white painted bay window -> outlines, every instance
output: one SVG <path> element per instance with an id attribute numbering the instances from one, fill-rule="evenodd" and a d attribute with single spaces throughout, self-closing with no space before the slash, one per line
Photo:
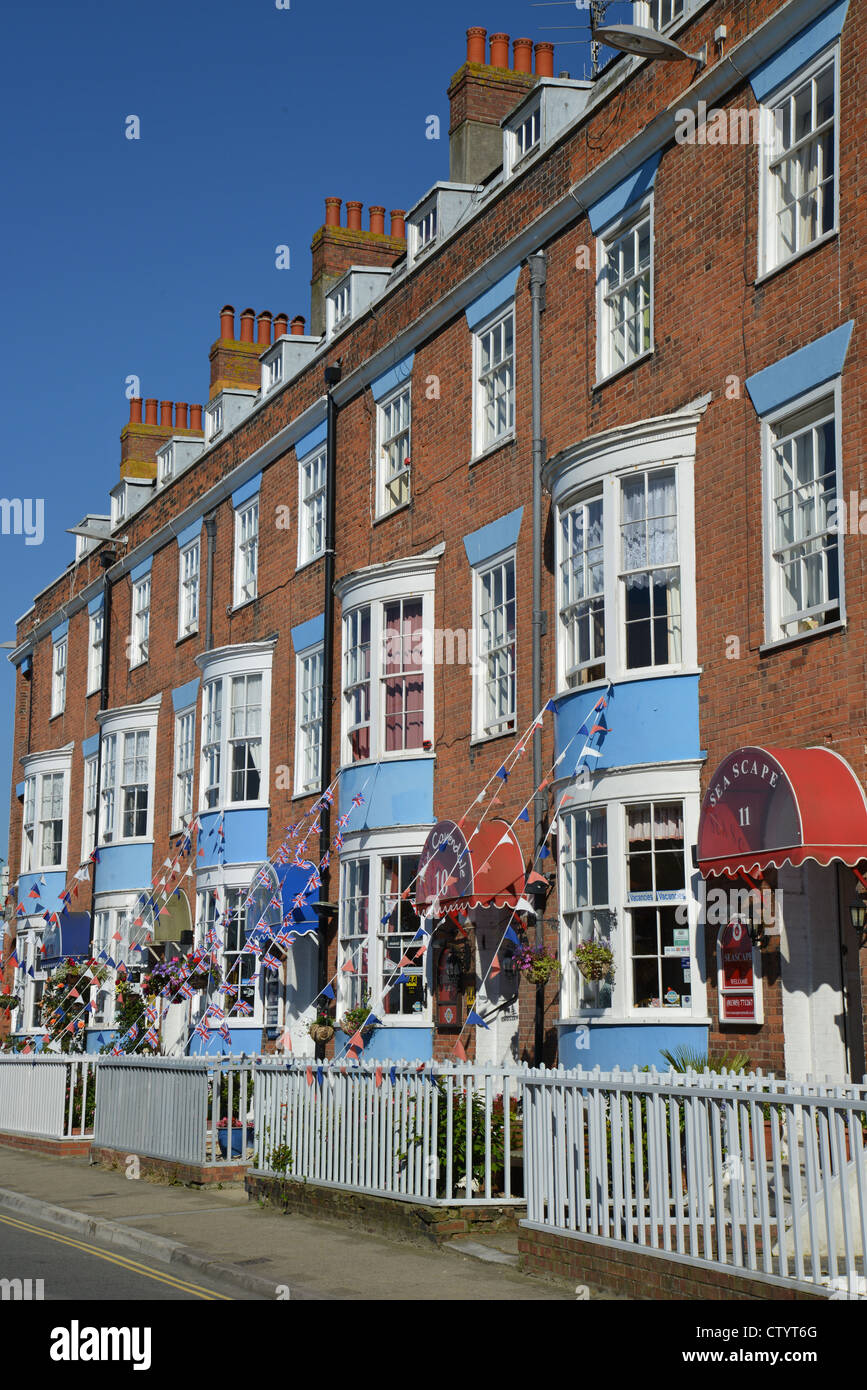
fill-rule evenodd
<path id="1" fill-rule="evenodd" d="M 84 789 L 81 861 L 87 860 L 97 844 L 97 802 L 98 754 L 92 754 L 84 759 Z"/>
<path id="2" fill-rule="evenodd" d="M 198 893 L 198 934 L 200 946 L 204 946 L 209 928 L 215 930 L 220 952 L 219 979 L 216 970 L 211 973 L 214 986 L 220 979 L 237 988 L 235 993 L 212 992 L 212 998 L 231 1020 L 261 1025 L 263 990 L 258 955 L 252 951 L 244 949 L 247 935 L 248 911 L 243 905 L 247 895 L 246 887 L 220 887 Z"/>
<path id="3" fill-rule="evenodd" d="M 622 594 L 626 668 L 632 670 L 641 668 L 677 665 L 681 659 L 681 636 L 682 626 L 680 570 L 678 550 L 678 519 L 676 474 L 674 469 L 658 469 L 621 480 L 621 554 L 619 580 Z"/>
<path id="4" fill-rule="evenodd" d="M 153 832 L 153 800 L 151 793 L 156 774 L 156 731 L 161 697 L 157 696 L 139 705 L 105 712 L 99 716 L 101 727 L 101 757 L 102 761 L 100 843 L 139 842 L 151 839 Z"/>
<path id="5" fill-rule="evenodd" d="M 273 642 L 246 644 L 214 650 L 196 658 L 203 675 L 200 793 L 200 810 L 246 805 L 266 805 L 268 801 L 268 779 L 271 663 Z"/>
<path id="6" fill-rule="evenodd" d="M 575 951 L 579 945 L 590 942 L 607 945 L 612 920 L 608 866 L 608 813 L 605 805 L 565 813 L 559 818 L 562 832 L 561 864 L 564 924 L 569 944 L 564 979 L 569 1009 L 576 1011 L 608 1009 L 612 1004 L 613 983 L 611 979 L 592 981 L 582 976 L 575 959 Z"/>
<path id="7" fill-rule="evenodd" d="M 338 1020 L 344 1009 L 358 1007 L 367 993 L 371 1008 L 385 1024 L 430 1021 L 427 966 L 425 962 L 400 965 L 419 928 L 419 919 L 407 894 L 417 875 L 421 840 L 416 832 L 405 830 L 366 838 L 371 852 L 346 855 L 341 862 L 338 965 L 352 964 L 354 972 L 339 971 Z"/>
<path id="8" fill-rule="evenodd" d="M 52 752 L 27 755 L 23 760 L 25 768 L 21 860 L 21 872 L 37 872 L 65 868 L 68 850 L 69 795 L 72 749 L 71 743 L 66 748 Z"/>
<path id="9" fill-rule="evenodd" d="M 559 613 L 561 629 L 565 684 L 572 689 L 604 676 L 605 650 L 605 583 L 603 557 L 603 499 L 601 494 L 579 501 L 560 515 Z"/>

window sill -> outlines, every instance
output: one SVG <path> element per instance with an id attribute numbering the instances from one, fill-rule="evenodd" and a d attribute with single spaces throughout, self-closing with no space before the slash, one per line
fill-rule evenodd
<path id="1" fill-rule="evenodd" d="M 794 254 L 770 268 L 759 273 L 754 282 L 754 289 L 762 286 L 807 256 L 839 237 L 840 229 L 836 227 Z"/>
<path id="2" fill-rule="evenodd" d="M 846 619 L 841 619 L 806 632 L 783 638 L 761 645 L 758 650 L 759 657 L 770 655 L 778 651 L 798 645 L 806 641 L 811 641 L 817 638 L 835 633 L 839 633 L 847 630 L 848 625 Z"/>
<path id="3" fill-rule="evenodd" d="M 176 647 L 180 646 L 189 641 L 200 634 L 198 628 L 197 628 L 189 632 L 179 636 L 176 641 Z"/>
<path id="4" fill-rule="evenodd" d="M 89 699 L 100 694 L 100 688 L 96 686 L 96 688 L 88 690 L 87 689 L 85 698 Z"/>
<path id="5" fill-rule="evenodd" d="M 324 550 L 316 555 L 308 559 L 297 561 L 295 573 L 297 574 L 309 568 L 324 558 L 326 552 Z"/>
<path id="6" fill-rule="evenodd" d="M 383 1018 L 376 1026 L 376 1031 L 398 1028 L 430 1028 L 434 1025 L 432 1019 L 415 1016 L 399 1017 L 392 1016 L 391 1018 Z M 339 1029 L 339 1020 L 337 1025 Z"/>
<path id="7" fill-rule="evenodd" d="M 398 514 L 409 510 L 412 505 L 412 497 L 408 501 L 388 511 L 383 512 L 375 516 L 372 524 L 376 526 L 385 521 Z"/>
<path id="8" fill-rule="evenodd" d="M 220 815 L 226 812 L 246 810 L 270 810 L 270 802 L 258 800 L 249 802 L 231 803 L 222 803 L 213 807 L 202 807 L 197 814 L 199 818 L 204 815 Z"/>
<path id="9" fill-rule="evenodd" d="M 374 768 L 379 764 L 415 760 L 436 760 L 436 751 L 432 748 L 428 750 L 412 750 L 380 754 L 380 755 L 341 764 L 339 771 L 343 772 L 358 768 L 367 767 Z"/>
<path id="10" fill-rule="evenodd" d="M 148 659 L 132 663 L 131 663 L 129 668 L 130 672 L 140 669 L 145 666 L 149 664 Z"/>
<path id="11" fill-rule="evenodd" d="M 469 744 L 470 748 L 481 747 L 492 743 L 504 738 L 515 738 L 517 731 L 516 726 L 497 734 L 486 734 L 472 735 Z"/>
<path id="12" fill-rule="evenodd" d="M 311 799 L 312 798 L 318 798 L 322 795 L 316 788 L 309 790 L 304 790 L 293 792 L 291 799 L 293 802 Z"/>
<path id="13" fill-rule="evenodd" d="M 606 375 L 597 377 L 592 389 L 596 391 L 613 382 L 635 367 L 651 358 L 654 354 L 655 349 L 651 347 L 627 363 Z"/>
<path id="14" fill-rule="evenodd" d="M 65 708 L 54 713 L 49 716 L 49 723 L 53 722 L 63 716 L 65 712 Z"/>
<path id="15" fill-rule="evenodd" d="M 469 466 L 472 467 L 479 463 L 484 461 L 501 449 L 507 445 L 516 443 L 516 431 L 513 429 L 493 443 L 487 446 L 480 452 L 473 454 L 469 462 Z"/>
<path id="16" fill-rule="evenodd" d="M 661 1009 L 650 1011 L 637 1015 L 586 1014 L 559 1018 L 555 1019 L 555 1026 L 562 1027 L 590 1026 L 601 1027 L 645 1026 L 659 1021 L 659 1015 L 665 1015 L 667 1023 L 700 1026 L 713 1026 L 713 1021 L 708 1015 L 692 1014 L 685 1010 Z"/>
<path id="17" fill-rule="evenodd" d="M 228 615 L 231 616 L 240 611 L 250 606 L 258 600 L 258 594 L 239 602 L 235 602 L 228 608 Z"/>

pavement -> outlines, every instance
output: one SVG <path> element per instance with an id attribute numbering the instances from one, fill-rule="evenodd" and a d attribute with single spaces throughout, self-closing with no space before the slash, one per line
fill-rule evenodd
<path id="1" fill-rule="evenodd" d="M 573 1292 L 517 1272 L 517 1237 L 510 1235 L 454 1243 L 453 1249 L 428 1248 L 372 1235 L 323 1219 L 281 1213 L 249 1201 L 242 1185 L 196 1189 L 151 1178 L 127 1179 L 121 1171 L 90 1166 L 86 1158 L 54 1158 L 0 1147 L 0 1217 L 65 1233 L 101 1249 L 124 1250 L 140 1263 L 190 1271 L 214 1287 L 235 1289 L 238 1298 L 307 1300 L 518 1301 L 575 1301 Z M 100 1298 L 113 1297 L 110 1270 Z M 0 1265 L 6 1264 L 4 1236 L 0 1233 Z"/>

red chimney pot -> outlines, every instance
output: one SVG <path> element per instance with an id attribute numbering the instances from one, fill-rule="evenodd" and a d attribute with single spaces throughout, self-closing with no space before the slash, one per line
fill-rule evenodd
<path id="1" fill-rule="evenodd" d="M 271 330 L 272 316 L 270 311 L 263 311 L 258 315 L 257 324 L 257 340 L 259 344 L 265 346 L 270 345 L 271 341 Z"/>
<path id="2" fill-rule="evenodd" d="M 226 304 L 220 312 L 220 336 L 221 340 L 234 340 L 234 307 Z"/>
<path id="3" fill-rule="evenodd" d="M 142 398 L 133 396 L 130 400 L 130 410 L 129 423 L 142 423 Z"/>
<path id="4" fill-rule="evenodd" d="M 532 59 L 533 41 L 529 38 L 516 38 L 513 42 L 513 71 L 529 74 L 532 72 Z"/>
<path id="5" fill-rule="evenodd" d="M 202 406 L 199 404 L 192 404 L 190 407 L 190 429 L 201 432 L 203 427 L 202 424 Z"/>
<path id="6" fill-rule="evenodd" d="M 497 33 L 490 36 L 490 66 L 509 69 L 509 35 L 505 33 Z"/>
<path id="7" fill-rule="evenodd" d="M 295 336 L 303 336 L 305 333 L 305 320 L 304 316 L 298 315 L 292 319 L 291 326 L 291 334 Z"/>
<path id="8" fill-rule="evenodd" d="M 486 42 L 487 32 L 485 28 L 475 26 L 466 30 L 467 44 L 467 63 L 485 66 Z"/>
<path id="9" fill-rule="evenodd" d="M 172 428 L 172 415 L 173 401 L 160 401 L 160 426 L 165 427 Z"/>
<path id="10" fill-rule="evenodd" d="M 288 325 L 288 315 L 281 313 L 274 316 L 274 341 L 287 333 Z"/>
<path id="11" fill-rule="evenodd" d="M 359 201 L 347 201 L 347 229 L 355 231 L 362 231 L 362 212 L 363 204 Z"/>
<path id="12" fill-rule="evenodd" d="M 146 398 L 145 403 L 145 423 L 149 425 L 157 425 L 157 409 L 158 403 L 156 398 Z"/>
<path id="13" fill-rule="evenodd" d="M 376 205 L 369 208 L 370 226 L 370 232 L 375 234 L 384 235 L 385 229 L 385 207 Z"/>
<path id="14" fill-rule="evenodd" d="M 175 430 L 184 430 L 188 428 L 188 405 L 184 402 L 175 402 Z"/>
<path id="15" fill-rule="evenodd" d="M 390 234 L 393 239 L 406 240 L 405 221 L 405 210 L 391 210 L 390 216 L 391 220 L 391 229 Z"/>
<path id="16" fill-rule="evenodd" d="M 535 44 L 535 72 L 538 77 L 553 77 L 554 71 L 554 44 L 546 41 L 540 41 Z"/>
<path id="17" fill-rule="evenodd" d="M 340 211 L 342 204 L 342 199 L 335 197 L 325 197 L 326 211 L 325 226 L 341 226 Z"/>
<path id="18" fill-rule="evenodd" d="M 255 311 L 251 308 L 246 308 L 241 313 L 240 341 L 246 343 L 253 343 L 254 339 L 254 331 Z"/>

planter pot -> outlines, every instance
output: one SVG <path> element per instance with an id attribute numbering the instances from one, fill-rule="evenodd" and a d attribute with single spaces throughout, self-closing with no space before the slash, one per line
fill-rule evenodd
<path id="1" fill-rule="evenodd" d="M 244 1131 L 243 1127 L 231 1129 L 231 1156 L 239 1156 L 242 1151 L 242 1138 Z M 217 1129 L 218 1144 L 222 1155 L 226 1157 L 228 1153 L 228 1145 L 227 1136 L 230 1132 L 227 1128 Z M 247 1134 L 247 1146 L 248 1150 L 252 1147 L 254 1128 L 252 1124 L 248 1124 L 246 1128 Z"/>
<path id="2" fill-rule="evenodd" d="M 196 972 L 189 976 L 186 983 L 196 990 L 204 990 L 207 986 L 209 977 L 207 973 L 201 972 Z"/>
<path id="3" fill-rule="evenodd" d="M 312 1024 L 309 1028 L 309 1033 L 314 1042 L 324 1044 L 329 1042 L 333 1039 L 335 1030 L 333 1025 L 326 1025 Z"/>

